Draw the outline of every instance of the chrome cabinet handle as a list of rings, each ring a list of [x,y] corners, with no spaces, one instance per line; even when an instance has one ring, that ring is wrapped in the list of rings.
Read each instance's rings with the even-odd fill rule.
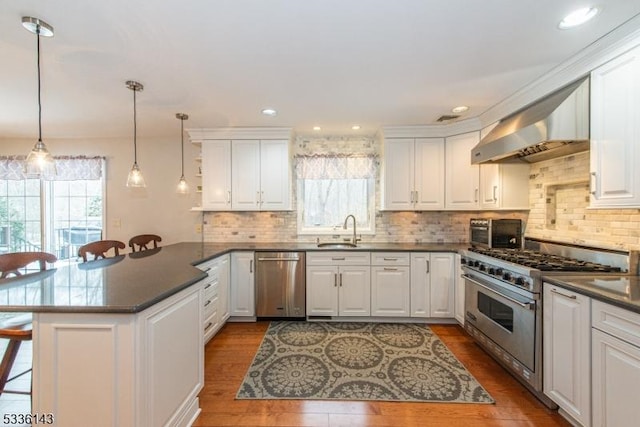
[[[568,295],[558,291],[554,288],[550,288],[552,289],[550,291],[555,294],[562,296],[566,298],[573,299],[577,299],[577,296],[575,295]]]
[[[427,274],[430,273],[430,262],[428,259],[426,262],[426,272]]]
[[[337,261],[344,261],[345,259],[345,257],[332,257],[332,260]]]
[[[204,305],[204,307],[207,307],[211,302],[211,300],[207,300]]]
[[[260,204],[262,205],[264,202],[264,191],[261,191],[260,194]]]
[[[478,202],[478,195],[479,191],[477,187],[474,192],[474,202]]]
[[[213,284],[209,283],[204,287],[205,290],[211,287],[212,285]]]
[[[207,331],[212,325],[213,327],[213,323],[211,322],[210,321],[204,329],[204,331]]]
[[[249,272],[252,273],[253,273],[253,262],[255,261],[251,260],[250,261],[249,268]]]
[[[398,268],[388,267],[384,267],[383,270],[386,271],[398,271]]]
[[[260,191],[255,192],[257,193],[256,196],[256,204],[259,205],[260,203]]]
[[[227,192],[227,203],[231,203],[231,192],[229,189]]]
[[[390,258],[384,257],[383,260],[386,261],[398,261],[398,258]]]
[[[337,287],[337,273],[334,273],[334,287]]]
[[[595,196],[597,192],[597,179],[596,172],[591,172],[590,181],[590,185],[591,189],[590,193]]]
[[[419,201],[419,192],[417,191],[415,191],[415,203],[418,203]]]
[[[342,273],[339,274],[340,277],[339,284],[341,288],[343,284],[343,280]]]
[[[497,201],[497,196],[496,194],[497,190],[497,186],[493,186],[493,200],[494,202]]]

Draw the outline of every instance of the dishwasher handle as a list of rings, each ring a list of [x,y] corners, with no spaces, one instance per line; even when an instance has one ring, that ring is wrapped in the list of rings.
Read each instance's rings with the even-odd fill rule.
[[[298,261],[301,259],[300,258],[296,256],[297,257],[289,257],[285,258],[281,257],[260,257],[256,260],[261,261]]]

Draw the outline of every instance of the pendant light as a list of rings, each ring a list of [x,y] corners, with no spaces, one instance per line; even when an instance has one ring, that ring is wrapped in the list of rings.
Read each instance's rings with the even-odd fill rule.
[[[136,111],[136,92],[143,90],[143,86],[141,83],[134,81],[126,81],[126,87],[133,91],[134,121],[134,133],[133,137],[134,149],[134,163],[128,175],[126,186],[129,187],[145,187],[146,185],[142,174],[137,163],[137,125],[136,118],[137,120]]]
[[[37,67],[38,89],[38,140],[31,151],[28,155],[25,164],[24,171],[27,177],[37,177],[45,179],[52,179],[56,174],[55,160],[46,147],[42,140],[42,115],[41,92],[40,57],[40,37],[53,37],[53,27],[38,18],[28,17],[22,17],[22,23],[23,27],[36,35],[37,41]]]
[[[182,194],[189,194],[189,187],[186,181],[184,174],[184,128],[183,128],[185,120],[188,120],[189,116],[183,113],[177,113],[176,116],[181,122],[181,176],[179,182],[177,186],[177,193]]]

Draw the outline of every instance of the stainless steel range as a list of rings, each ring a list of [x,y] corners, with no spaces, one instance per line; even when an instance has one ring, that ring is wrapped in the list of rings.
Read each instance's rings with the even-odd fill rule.
[[[472,247],[461,252],[462,277],[465,281],[465,328],[477,342],[550,408],[556,408],[555,404],[542,393],[542,275],[588,273],[598,274],[625,273],[630,271],[630,260],[629,253],[566,245],[533,239],[525,239],[524,249]]]

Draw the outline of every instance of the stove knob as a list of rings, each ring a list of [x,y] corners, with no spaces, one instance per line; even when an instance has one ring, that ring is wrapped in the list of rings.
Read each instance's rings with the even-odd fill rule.
[[[503,280],[508,281],[512,280],[510,279],[512,278],[510,273],[508,272],[504,272],[502,276]]]
[[[503,269],[501,268],[497,268],[495,272],[496,275],[501,276],[502,276],[503,273]]]
[[[479,268],[480,262],[478,261],[474,261],[473,264],[473,266],[477,268],[478,266]]]
[[[515,280],[515,284],[519,286],[525,286],[526,284],[525,279],[521,277],[517,277]]]
[[[492,268],[489,268],[488,272],[490,275],[494,275],[496,274],[496,270],[495,269],[491,267]]]
[[[480,272],[481,271],[485,271],[486,269],[485,265],[483,264],[482,263],[479,267]]]
[[[467,262],[466,258],[462,258],[461,260],[461,264],[464,265],[468,264],[467,263]]]

